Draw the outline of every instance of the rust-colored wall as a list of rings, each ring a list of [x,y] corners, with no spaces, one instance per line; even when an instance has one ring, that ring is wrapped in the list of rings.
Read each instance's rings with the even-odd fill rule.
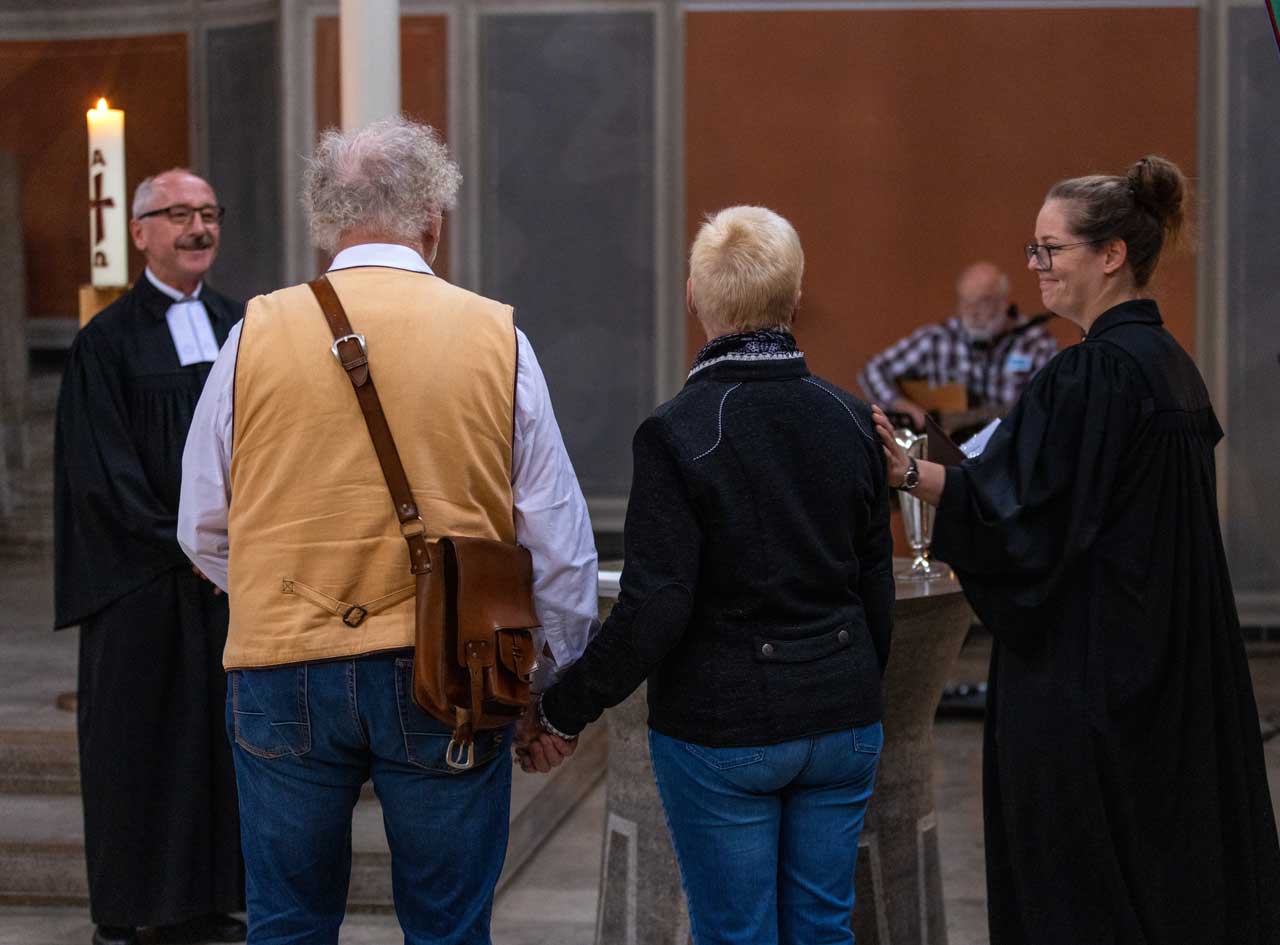
[[[89,254],[86,111],[102,96],[126,112],[126,182],[129,200],[143,177],[189,161],[188,123],[187,42],[184,34],[138,37],[36,42],[0,41],[0,98],[7,106],[0,110],[0,148],[18,153],[21,165],[28,307],[30,316],[77,316],[79,286],[89,281]],[[142,270],[142,258],[130,247],[130,278]]]
[[[406,16],[401,18],[401,108],[410,118],[430,124],[447,140],[448,118],[447,54],[447,16]],[[337,17],[319,17],[316,22],[315,124],[318,131],[341,124],[340,60],[340,37]],[[434,270],[447,279],[449,250],[449,228],[446,224]]]
[[[871,355],[914,328],[952,313],[955,275],[968,261],[989,258],[1010,271],[1013,298],[1025,312],[1042,311],[1034,277],[1025,271],[1021,246],[1030,239],[1044,192],[1058,178],[1093,172],[1117,173],[1146,152],[1164,153],[1194,178],[1196,166],[1197,11],[1166,9],[758,12],[691,13],[686,18],[686,123],[687,235],[691,239],[705,213],[737,202],[769,205],[795,223],[807,254],[804,293],[797,334],[813,370],[856,392],[856,374]],[[1153,287],[1172,331],[1189,350],[1195,343],[1195,263],[1190,254],[1166,260]],[[687,341],[691,353],[704,339],[691,321]],[[1071,326],[1059,321],[1062,339],[1072,338]]]

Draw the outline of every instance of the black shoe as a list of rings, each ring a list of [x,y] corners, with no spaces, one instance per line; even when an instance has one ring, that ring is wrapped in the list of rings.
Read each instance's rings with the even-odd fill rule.
[[[92,945],[139,945],[139,940],[136,929],[132,927],[122,927],[97,925],[92,940]]]
[[[148,940],[156,945],[203,945],[203,943],[232,943],[245,942],[247,935],[247,928],[244,922],[226,914],[213,913],[188,920],[178,924],[157,927],[151,931]]]
[[[210,943],[233,943],[244,942],[247,937],[247,928],[246,923],[227,914],[214,913],[199,920],[201,928],[200,941]]]

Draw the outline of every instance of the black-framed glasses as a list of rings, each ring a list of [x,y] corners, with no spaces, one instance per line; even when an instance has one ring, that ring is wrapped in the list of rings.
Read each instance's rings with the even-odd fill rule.
[[[221,224],[226,214],[226,207],[218,205],[206,205],[198,207],[193,207],[185,205],[171,205],[141,214],[136,218],[140,220],[164,213],[172,224],[184,227],[188,225],[195,214],[199,214],[201,221],[207,226],[216,226]]]
[[[1027,261],[1030,262],[1034,259],[1037,270],[1042,271],[1051,271],[1053,254],[1068,249],[1105,242],[1103,239],[1092,240],[1060,245],[1031,243],[1025,244],[1024,250]]]

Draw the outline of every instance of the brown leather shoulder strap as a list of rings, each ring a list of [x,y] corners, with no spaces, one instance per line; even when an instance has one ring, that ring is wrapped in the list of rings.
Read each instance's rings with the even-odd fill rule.
[[[319,303],[334,338],[331,350],[350,380],[363,415],[388,488],[391,495],[401,531],[409,547],[412,574],[428,573],[431,569],[425,526],[418,509],[369,370],[366,341],[364,336],[353,331],[344,309],[330,281],[323,275],[308,284]]]

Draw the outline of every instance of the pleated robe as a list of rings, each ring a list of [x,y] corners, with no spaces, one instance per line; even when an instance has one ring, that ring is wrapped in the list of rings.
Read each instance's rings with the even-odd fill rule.
[[[233,912],[244,908],[243,875],[233,767],[224,728],[225,678],[220,666],[228,619],[226,599],[194,574],[175,537],[183,449],[189,424],[211,364],[181,365],[165,317],[171,300],[140,275],[133,289],[94,318],[77,336],[69,355],[58,402],[55,447],[55,627],[80,626],[78,730],[91,915],[99,925],[164,926],[214,912]],[[243,312],[243,306],[205,286],[200,295],[219,345]]]
[[[1280,941],[1280,850],[1268,789],[1257,713],[1217,519],[1214,449],[1222,434],[1195,364],[1163,327],[1155,302],[1139,299],[1104,312],[1081,343],[1060,353],[1035,377],[980,458],[950,469],[935,525],[934,553],[954,567],[976,612],[994,636],[984,754],[985,841],[991,945],[1272,945]]]

